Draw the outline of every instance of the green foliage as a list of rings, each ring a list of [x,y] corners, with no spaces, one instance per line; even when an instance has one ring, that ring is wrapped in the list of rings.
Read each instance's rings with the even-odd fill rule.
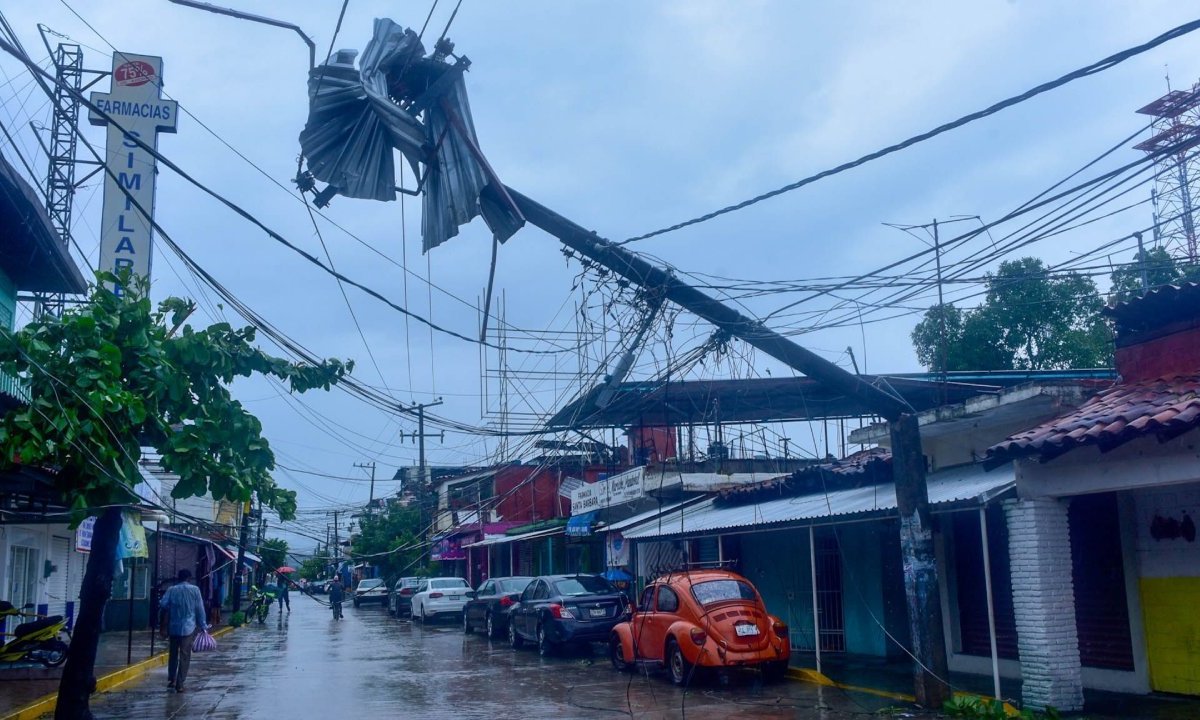
[[[246,624],[246,613],[239,610],[231,614],[230,625],[233,627],[239,627]]]
[[[57,317],[45,316],[0,340],[0,368],[28,383],[30,403],[0,418],[0,454],[15,462],[58,469],[57,484],[79,521],[93,508],[127,503],[136,496],[131,489],[141,481],[138,465],[141,445],[153,446],[161,453],[163,466],[181,478],[172,493],[178,499],[210,493],[217,499],[248,501],[254,495],[286,519],[295,516],[295,493],[278,487],[270,476],[276,462],[257,418],[232,397],[227,387],[235,378],[260,373],[286,381],[294,392],[330,387],[353,369],[353,363],[330,360],[318,365],[294,364],[254,348],[255,330],[219,323],[200,330],[185,324],[195,307],[192,302],[170,297],[153,308],[142,279],[100,273],[88,302]],[[103,286],[116,281],[127,290],[120,298]]]
[[[1101,367],[1111,366],[1110,334],[1100,312],[1104,302],[1091,279],[1074,272],[1050,275],[1041,260],[1029,257],[1002,263],[997,273],[988,276],[986,297],[978,308],[964,311],[951,305],[935,306],[928,311],[911,334],[918,360],[932,371],[1029,369],[1036,370]]]
[[[382,576],[392,582],[400,576],[421,575],[421,570],[416,564],[426,555],[421,545],[422,535],[422,520],[419,508],[395,506],[361,518],[359,533],[354,537],[352,548],[354,555],[380,568]]]
[[[315,580],[324,578],[329,566],[330,562],[329,558],[325,556],[309,557],[303,561],[298,569],[298,576],[303,579],[311,580]]]
[[[1174,258],[1161,246],[1150,250],[1137,252],[1129,265],[1125,265],[1116,269],[1111,275],[1110,301],[1119,302],[1140,296],[1143,292],[1142,275],[1144,270],[1148,288],[1188,281],[1200,281],[1200,265],[1192,265],[1182,264]]]
[[[944,703],[941,709],[942,713],[950,717],[965,718],[972,720],[1006,720],[1010,718],[1019,718],[1019,720],[1060,720],[1061,715],[1057,709],[1051,706],[1041,711],[1036,711],[1029,709],[1022,709],[1014,715],[1010,714],[1002,701],[973,695],[956,695]]]
[[[273,572],[274,570],[287,564],[288,543],[284,540],[279,538],[270,538],[263,542],[259,552],[263,565],[267,572]]]

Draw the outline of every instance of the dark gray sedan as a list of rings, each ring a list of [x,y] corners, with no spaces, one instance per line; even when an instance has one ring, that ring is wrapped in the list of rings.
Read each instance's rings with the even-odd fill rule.
[[[488,637],[495,638],[500,637],[507,631],[509,612],[533,578],[527,577],[491,578],[481,584],[477,590],[467,593],[468,601],[464,607],[463,618],[463,628],[465,633],[470,633],[477,629],[483,629]]]

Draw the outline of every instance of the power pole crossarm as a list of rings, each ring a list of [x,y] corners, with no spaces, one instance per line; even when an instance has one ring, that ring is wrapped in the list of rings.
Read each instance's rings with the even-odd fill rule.
[[[370,489],[368,507],[369,508],[373,505],[374,497],[374,491],[376,475],[376,463],[372,461],[368,463],[353,463],[354,467],[362,469],[370,469]]]

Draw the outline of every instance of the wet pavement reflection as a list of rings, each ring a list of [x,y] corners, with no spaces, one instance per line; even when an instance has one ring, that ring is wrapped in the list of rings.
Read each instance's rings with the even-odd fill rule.
[[[93,699],[93,711],[100,718],[280,718],[361,717],[466,718],[773,718],[835,718],[872,715],[889,704],[886,700],[798,682],[763,685],[755,672],[736,676],[727,684],[708,682],[684,692],[672,686],[662,673],[626,675],[613,671],[601,647],[544,659],[531,649],[512,650],[505,640],[488,640],[479,634],[465,635],[456,619],[425,626],[391,618],[380,606],[346,607],[344,620],[336,623],[327,607],[303,597],[293,597],[293,614],[280,616],[274,609],[265,624],[248,626],[222,638],[218,652],[194,655],[187,693],[168,693],[165,668],[154,669],[145,679]]]

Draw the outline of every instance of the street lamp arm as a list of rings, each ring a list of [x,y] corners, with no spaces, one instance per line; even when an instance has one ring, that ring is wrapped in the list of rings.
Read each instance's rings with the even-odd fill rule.
[[[196,0],[168,0],[172,3],[193,8],[282,28],[295,31],[302,39],[308,47],[310,59],[310,69],[315,68],[316,47],[314,41],[296,24],[274,19],[229,8],[222,7]]]

